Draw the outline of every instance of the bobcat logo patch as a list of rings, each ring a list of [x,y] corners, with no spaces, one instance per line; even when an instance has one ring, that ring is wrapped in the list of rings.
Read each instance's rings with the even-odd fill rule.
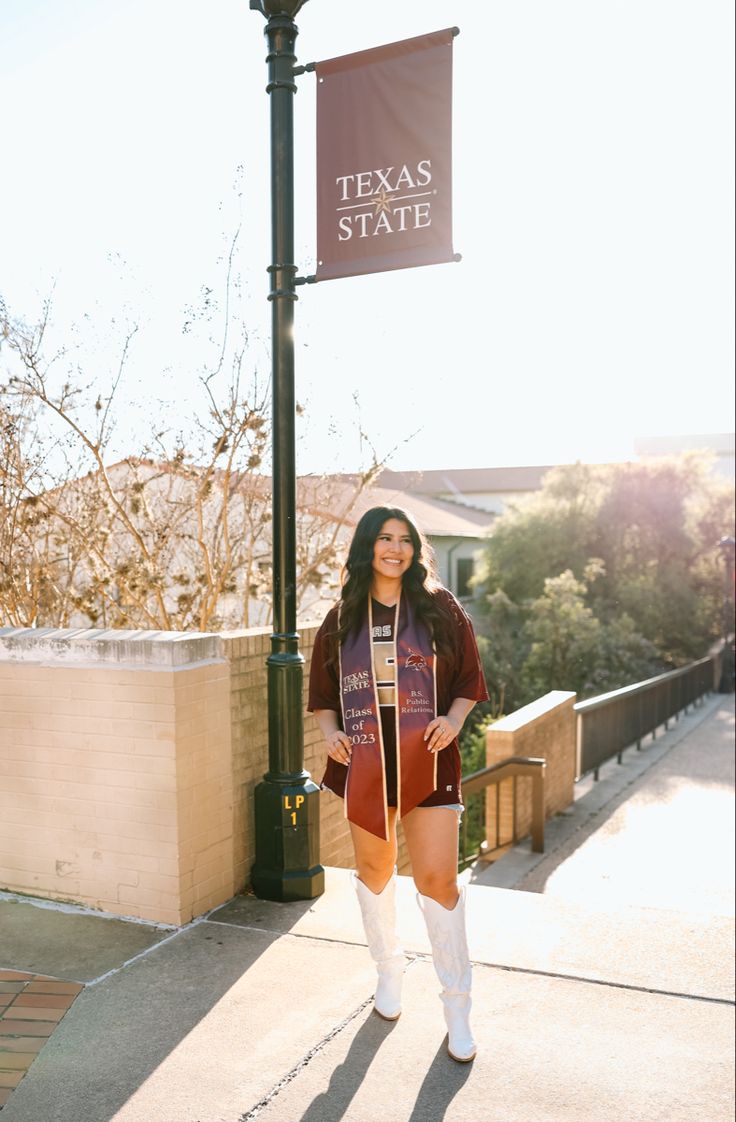
[[[406,660],[406,667],[419,671],[424,671],[427,667],[427,662],[423,655],[416,653],[410,648],[410,652]]]

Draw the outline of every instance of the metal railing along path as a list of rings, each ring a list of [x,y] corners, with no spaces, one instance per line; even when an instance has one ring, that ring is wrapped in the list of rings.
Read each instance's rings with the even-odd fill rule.
[[[575,704],[574,709],[577,716],[578,756],[578,778],[592,771],[597,781],[600,766],[615,756],[621,764],[623,751],[633,745],[640,751],[642,739],[650,733],[654,738],[659,727],[668,728],[670,720],[676,719],[714,689],[715,661],[719,656],[713,653],[686,666]]]
[[[532,822],[531,826],[532,848],[533,852],[544,852],[545,795],[544,788],[546,761],[541,758],[512,756],[475,772],[463,779],[462,788],[466,806],[463,818],[460,844],[459,865],[461,869],[478,857],[478,846],[477,841],[468,852],[468,834],[470,825],[481,830],[484,834],[486,790],[489,785],[496,785],[495,844],[486,838],[487,852],[493,853],[503,846],[515,844],[519,840],[517,817],[517,778],[529,776],[532,780]],[[500,783],[508,779],[513,779],[512,814],[512,837],[502,841],[500,835],[501,808],[500,803]]]

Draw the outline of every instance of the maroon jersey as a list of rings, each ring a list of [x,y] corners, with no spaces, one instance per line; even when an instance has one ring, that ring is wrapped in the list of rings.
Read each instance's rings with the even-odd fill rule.
[[[461,606],[448,590],[440,587],[435,594],[450,611],[456,626],[456,655],[452,658],[437,656],[437,714],[445,715],[456,697],[480,702],[489,699],[471,621]],[[373,600],[373,623],[374,665],[384,743],[388,806],[397,806],[396,732],[394,707],[396,682],[395,669],[392,665],[394,609]],[[310,671],[308,710],[325,709],[335,711],[341,723],[341,709],[338,668],[328,664],[329,646],[328,635],[337,629],[337,606],[328,613],[316,636]],[[458,743],[456,739],[438,754],[437,789],[419,806],[440,806],[461,802],[461,763]],[[322,785],[343,798],[348,768],[329,758]]]

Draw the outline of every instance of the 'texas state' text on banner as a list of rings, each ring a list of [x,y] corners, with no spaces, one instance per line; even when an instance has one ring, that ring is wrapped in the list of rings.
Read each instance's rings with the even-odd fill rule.
[[[317,281],[453,260],[451,174],[452,46],[455,30],[450,29],[317,63]]]

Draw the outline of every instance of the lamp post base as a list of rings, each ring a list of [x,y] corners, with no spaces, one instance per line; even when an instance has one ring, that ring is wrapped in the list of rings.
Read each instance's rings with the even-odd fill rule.
[[[291,782],[275,782],[266,777],[255,789],[256,859],[251,871],[251,886],[259,898],[281,902],[313,899],[324,893],[324,870],[319,861],[319,789],[306,775],[305,781],[293,776]]]
[[[275,870],[261,870],[256,873],[256,865],[252,868],[252,885],[256,896],[260,899],[278,902],[292,902],[310,900],[317,898],[324,893],[324,868],[318,865],[311,869],[301,872],[290,872]]]

